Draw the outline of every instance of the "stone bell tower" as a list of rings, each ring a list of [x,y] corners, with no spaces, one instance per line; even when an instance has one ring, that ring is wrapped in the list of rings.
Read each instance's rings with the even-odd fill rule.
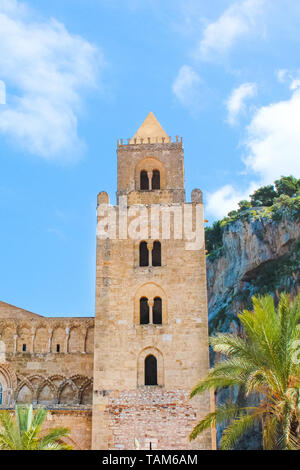
[[[200,378],[207,374],[209,368],[206,279],[202,193],[198,190],[193,190],[191,203],[185,203],[183,142],[177,136],[174,143],[151,112],[135,135],[125,143],[121,139],[118,143],[118,179],[117,206],[109,206],[108,196],[105,192],[98,194],[98,230],[105,210],[110,214],[102,228],[111,226],[106,235],[99,231],[97,240],[96,294],[93,412],[93,449],[164,449],[211,449],[213,445],[210,430],[190,444],[188,436],[198,420],[210,411],[210,398],[209,393],[190,401],[189,396],[191,389]],[[186,220],[192,217],[190,229],[200,232],[198,243],[191,243],[192,237],[185,235]],[[194,220],[197,214],[201,216],[197,224]]]

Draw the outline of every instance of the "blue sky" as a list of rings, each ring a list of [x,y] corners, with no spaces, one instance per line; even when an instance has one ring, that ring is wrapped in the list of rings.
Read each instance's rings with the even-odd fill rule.
[[[96,196],[99,191],[107,190],[113,202],[116,188],[116,139],[131,137],[152,110],[170,136],[181,135],[184,140],[187,199],[195,186],[205,191],[206,217],[211,221],[223,216],[257,187],[285,174],[300,176],[300,34],[300,2],[293,0],[197,0],[51,0],[51,2],[0,0],[0,218],[0,299],[44,315],[92,315],[94,310],[96,209]]]

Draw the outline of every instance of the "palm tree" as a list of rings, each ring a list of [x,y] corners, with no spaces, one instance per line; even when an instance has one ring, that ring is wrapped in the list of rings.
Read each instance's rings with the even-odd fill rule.
[[[41,428],[48,411],[43,408],[38,408],[34,414],[33,412],[33,408],[31,404],[29,405],[17,405],[15,409],[15,421],[8,410],[0,414],[0,421],[2,428],[0,431],[0,450],[69,450],[72,448],[60,440],[69,435],[69,429],[65,428],[54,428],[41,436],[40,435]]]
[[[224,362],[219,362],[209,373],[206,378],[200,381],[192,390],[191,397],[211,389],[221,389],[225,387],[233,387],[248,396],[254,392],[258,393],[261,398],[259,406],[242,407],[237,404],[229,403],[217,407],[215,412],[210,413],[195,427],[190,435],[192,441],[203,431],[218,424],[225,424],[225,428],[220,445],[221,450],[232,449],[247,430],[260,423],[263,431],[263,449],[300,449],[300,329],[299,325],[300,315],[300,294],[293,301],[287,294],[281,294],[278,307],[275,308],[273,298],[269,295],[258,298],[253,297],[253,312],[246,310],[238,316],[243,326],[243,338],[233,334],[218,333],[209,340],[215,352],[221,353],[225,358]]]

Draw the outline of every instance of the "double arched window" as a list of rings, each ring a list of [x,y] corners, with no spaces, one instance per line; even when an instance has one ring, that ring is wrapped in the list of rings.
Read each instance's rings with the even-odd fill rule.
[[[153,245],[144,241],[142,241],[139,246],[139,266],[143,267],[148,266],[149,266],[150,262],[149,250],[150,252],[151,250],[151,265],[154,267],[160,266],[162,265],[161,260],[161,243],[158,241],[154,241]]]
[[[151,324],[158,325],[162,324],[162,300],[160,297],[156,297],[151,301],[146,297],[140,297],[140,324],[142,325]]]
[[[145,386],[154,386],[158,385],[157,376],[157,361],[156,357],[152,355],[148,355],[145,359],[145,366],[144,371],[145,369]]]
[[[161,188],[161,184],[160,171],[156,169],[152,171],[141,170],[140,175],[140,190],[160,190]]]

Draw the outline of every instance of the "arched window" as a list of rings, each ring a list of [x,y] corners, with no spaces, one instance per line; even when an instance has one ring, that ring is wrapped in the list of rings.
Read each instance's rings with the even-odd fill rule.
[[[152,266],[161,266],[161,244],[159,241],[155,241],[153,245],[152,256]]]
[[[140,300],[140,324],[149,324],[149,309],[148,300],[146,297],[142,297]]]
[[[0,382],[0,405],[2,405],[2,396],[3,390],[2,385]]]
[[[152,176],[152,189],[155,190],[159,190],[160,188],[160,172],[158,170],[154,170]]]
[[[153,309],[153,324],[162,324],[162,300],[160,297],[156,297],[154,300]]]
[[[152,355],[150,355],[145,358],[145,385],[157,385],[157,359]]]
[[[147,245],[147,242],[143,241],[142,241],[139,246],[139,264],[141,267],[145,266],[149,266],[149,253]]]
[[[140,189],[143,190],[149,190],[149,180],[147,171],[143,170],[142,170],[140,174]]]

